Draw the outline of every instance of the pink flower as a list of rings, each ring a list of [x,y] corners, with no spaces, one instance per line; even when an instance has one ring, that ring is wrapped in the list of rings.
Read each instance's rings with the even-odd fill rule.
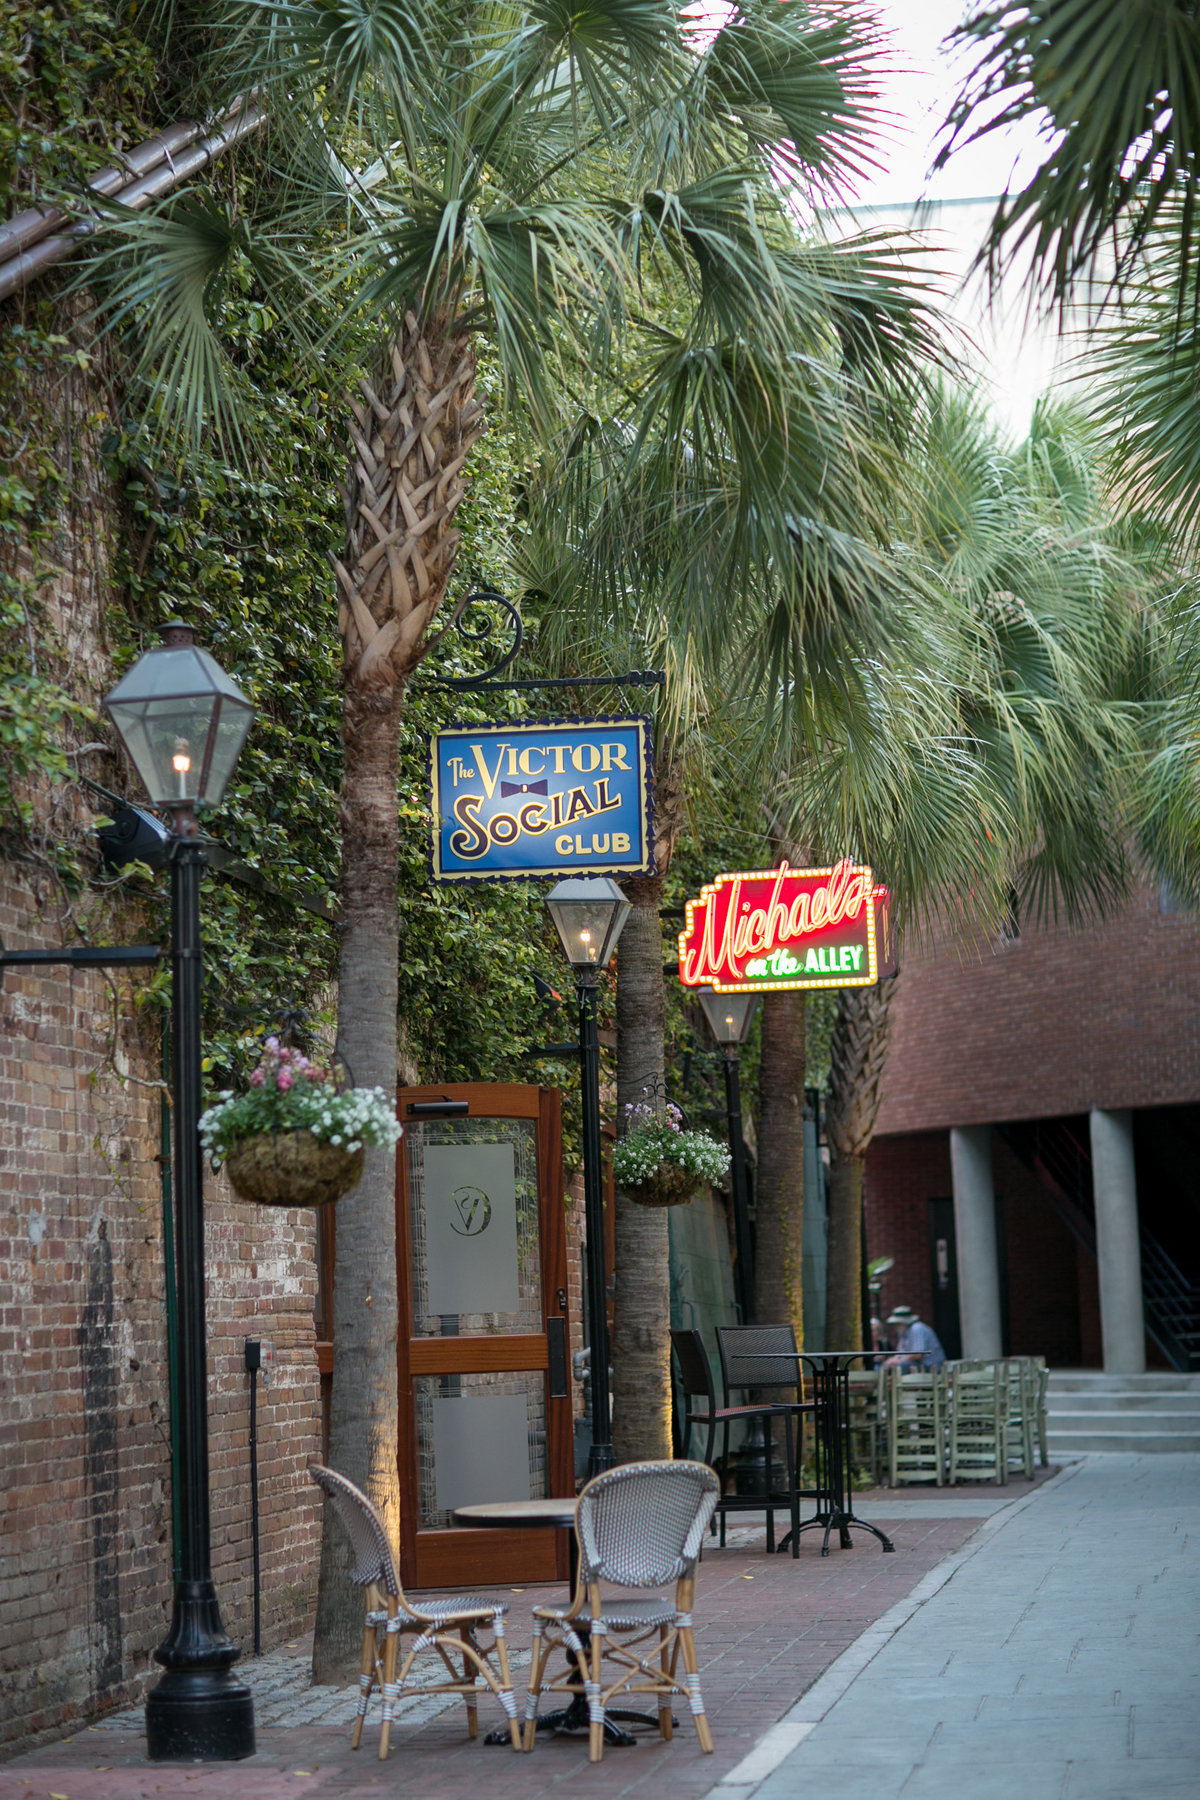
[[[250,1084],[259,1087],[263,1087],[265,1080],[265,1076],[261,1067],[255,1069],[249,1076]]]
[[[266,1051],[271,1052],[277,1052],[280,1047],[279,1038],[273,1035],[266,1039],[265,1044]]]
[[[286,1092],[292,1084],[294,1078],[292,1072],[287,1067],[281,1069],[276,1077],[276,1085],[278,1090],[282,1092]]]

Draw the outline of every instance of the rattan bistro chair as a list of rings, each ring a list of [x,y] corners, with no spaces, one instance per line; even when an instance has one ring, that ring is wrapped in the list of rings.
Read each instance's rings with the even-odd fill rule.
[[[420,1689],[421,1693],[460,1693],[466,1701],[469,1737],[477,1736],[477,1672],[504,1707],[514,1750],[522,1747],[506,1649],[504,1621],[508,1605],[474,1595],[428,1601],[417,1607],[407,1600],[401,1587],[386,1527],[369,1499],[345,1477],[317,1463],[309,1465],[309,1475],[331,1501],[350,1535],[355,1558],[349,1581],[367,1590],[358,1709],[350,1748],[359,1749],[370,1695],[377,1681],[381,1691],[382,1713],[379,1760],[388,1756],[392,1719],[415,1658],[425,1650],[438,1653],[452,1680]],[[404,1633],[417,1634],[397,1675],[399,1640]],[[495,1634],[492,1648],[481,1648],[475,1638],[481,1628]],[[451,1654],[460,1656],[463,1674],[458,1676]],[[498,1675],[489,1662],[494,1650],[498,1665]]]
[[[719,1524],[720,1544],[724,1548],[726,1515],[731,1512],[760,1512],[766,1507],[768,1553],[774,1552],[774,1497],[778,1506],[786,1504],[793,1528],[796,1523],[796,1479],[791,1404],[764,1401],[756,1404],[718,1406],[709,1360],[700,1331],[693,1328],[672,1329],[671,1340],[685,1398],[681,1450],[683,1457],[691,1456],[693,1427],[706,1431],[701,1460],[713,1468],[716,1433],[721,1428],[722,1445],[718,1471],[721,1479],[721,1490],[713,1518]],[[761,1422],[766,1442],[766,1467],[770,1471],[770,1419],[783,1418],[788,1486],[788,1497],[772,1496],[768,1480],[765,1493],[737,1493],[729,1449],[730,1425]]]
[[[594,1477],[578,1496],[576,1524],[580,1565],[575,1590],[569,1604],[535,1606],[524,1749],[532,1751],[536,1735],[538,1703],[548,1658],[556,1648],[566,1652],[568,1668],[549,1685],[551,1691],[578,1690],[579,1670],[585,1670],[584,1687],[589,1705],[589,1762],[599,1762],[603,1754],[605,1710],[615,1698],[638,1693],[657,1696],[659,1729],[664,1740],[672,1736],[671,1700],[676,1693],[689,1700],[702,1752],[711,1753],[713,1746],[702,1698],[691,1616],[696,1559],[720,1492],[717,1476],[703,1463],[680,1461],[625,1464]],[[603,1594],[601,1583],[627,1590],[659,1587],[674,1580],[675,1595],[638,1598]]]

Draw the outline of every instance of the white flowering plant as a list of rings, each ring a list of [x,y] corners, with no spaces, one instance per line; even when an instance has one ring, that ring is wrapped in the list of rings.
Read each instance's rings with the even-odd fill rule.
[[[366,1146],[393,1146],[403,1131],[395,1115],[394,1105],[380,1088],[338,1088],[332,1071],[271,1037],[267,1038],[259,1065],[252,1071],[247,1092],[222,1091],[218,1102],[204,1112],[198,1124],[201,1144],[218,1167],[238,1144],[251,1137],[306,1130],[318,1139],[354,1153]]]
[[[614,1180],[623,1188],[637,1188],[651,1181],[664,1165],[677,1167],[699,1180],[718,1182],[727,1174],[731,1161],[729,1149],[704,1132],[684,1129],[682,1111],[669,1101],[661,1113],[648,1103],[627,1104],[625,1110],[626,1133],[613,1146],[611,1157]]]

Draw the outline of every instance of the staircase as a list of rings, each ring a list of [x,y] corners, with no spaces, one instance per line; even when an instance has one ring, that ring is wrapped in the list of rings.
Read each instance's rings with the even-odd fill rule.
[[[1086,1120],[1051,1119],[997,1125],[996,1130],[1023,1163],[1036,1176],[1055,1211],[1091,1257],[1097,1256],[1090,1149],[1086,1145]],[[1200,1373],[1200,1283],[1183,1271],[1143,1220],[1139,1231],[1141,1255],[1144,1314],[1146,1331],[1176,1370]]]
[[[1135,1453],[1200,1452],[1200,1373],[1157,1372],[1134,1375],[1111,1375],[1096,1371],[1051,1371],[1047,1395],[1048,1448],[1051,1460],[1087,1453]]]

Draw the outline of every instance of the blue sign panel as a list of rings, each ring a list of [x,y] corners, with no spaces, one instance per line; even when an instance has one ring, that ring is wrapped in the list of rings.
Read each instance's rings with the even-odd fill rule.
[[[653,865],[650,783],[650,720],[637,717],[454,727],[438,733],[431,741],[434,880],[445,881],[650,872]]]

